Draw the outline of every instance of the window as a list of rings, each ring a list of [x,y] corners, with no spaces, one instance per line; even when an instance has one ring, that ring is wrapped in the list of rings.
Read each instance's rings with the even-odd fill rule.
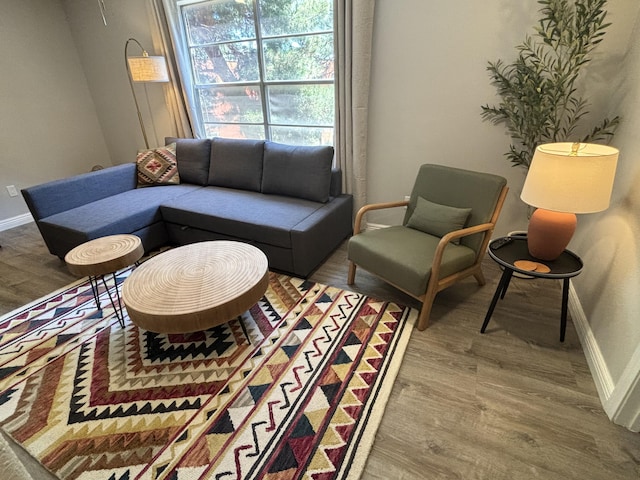
[[[179,49],[177,53],[198,136],[267,139],[283,143],[313,145],[333,145],[334,102],[333,0],[215,0],[203,1],[173,0],[174,22],[173,28]]]

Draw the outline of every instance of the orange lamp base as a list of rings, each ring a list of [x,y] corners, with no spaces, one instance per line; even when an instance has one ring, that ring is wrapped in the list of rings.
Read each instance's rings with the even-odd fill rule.
[[[529,222],[527,241],[530,255],[538,259],[550,261],[559,257],[566,248],[574,233],[577,225],[577,220],[576,215],[572,213],[556,212],[538,208],[534,212]]]

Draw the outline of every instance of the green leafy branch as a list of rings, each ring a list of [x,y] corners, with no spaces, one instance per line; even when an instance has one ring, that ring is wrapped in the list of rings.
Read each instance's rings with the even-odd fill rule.
[[[487,70],[501,100],[497,106],[482,105],[482,117],[496,125],[504,123],[512,140],[509,150],[505,155],[513,164],[529,167],[536,146],[542,143],[569,141],[591,142],[611,140],[620,121],[618,115],[612,119],[605,118],[580,139],[576,138],[581,121],[588,115],[588,102],[580,95],[576,84],[581,70],[591,61],[591,52],[602,40],[609,23],[605,23],[606,13],[605,8],[606,0],[539,0],[541,17],[535,28],[535,37],[527,35],[524,41],[515,48],[519,54],[513,63],[507,64],[500,60],[488,63]]]

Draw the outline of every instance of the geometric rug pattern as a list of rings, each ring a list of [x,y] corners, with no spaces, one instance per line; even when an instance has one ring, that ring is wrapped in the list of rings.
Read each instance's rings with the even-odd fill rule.
[[[415,310],[352,292],[272,272],[265,296],[242,317],[206,331],[189,334],[157,334],[137,328],[125,317],[125,328],[120,327],[105,290],[101,290],[102,310],[97,310],[89,282],[81,281],[0,318],[0,428],[60,479],[103,480],[163,479],[172,480],[214,479],[319,480],[358,478],[363,468],[416,317]],[[127,268],[116,275],[119,287],[131,271]]]

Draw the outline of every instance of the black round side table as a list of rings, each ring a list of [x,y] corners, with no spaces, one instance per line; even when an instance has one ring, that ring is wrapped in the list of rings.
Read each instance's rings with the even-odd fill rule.
[[[578,256],[569,250],[565,250],[555,261],[541,261],[531,256],[528,251],[526,237],[501,237],[490,242],[488,250],[489,256],[499,264],[503,266],[504,270],[483,323],[480,333],[484,333],[499,299],[504,298],[512,276],[516,272],[532,277],[547,279],[562,279],[563,283],[560,334],[560,341],[564,343],[566,325],[569,285],[570,278],[577,276],[583,268],[583,262]],[[524,268],[519,268],[516,264],[530,268],[532,262],[543,265],[537,271]]]

